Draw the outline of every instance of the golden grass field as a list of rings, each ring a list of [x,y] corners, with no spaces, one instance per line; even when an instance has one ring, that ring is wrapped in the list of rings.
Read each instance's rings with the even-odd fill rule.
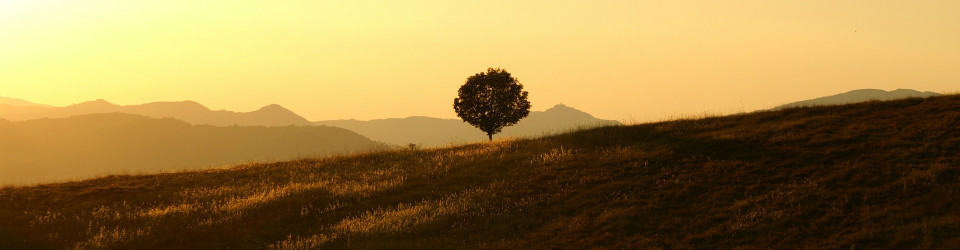
[[[73,182],[0,189],[0,249],[711,249],[855,249],[960,248],[960,95],[929,98],[805,108],[591,129],[534,139],[511,140],[432,149],[387,151],[345,156],[237,166],[226,169],[147,175],[113,176]]]

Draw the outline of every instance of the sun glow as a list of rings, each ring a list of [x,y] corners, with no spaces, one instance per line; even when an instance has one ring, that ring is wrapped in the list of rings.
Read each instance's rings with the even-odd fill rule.
[[[63,105],[101,98],[125,105],[164,100],[195,100],[216,109],[251,110],[270,103],[279,103],[313,120],[348,118],[366,119],[418,115],[456,117],[450,107],[458,86],[469,76],[492,66],[508,69],[528,88],[535,111],[563,102],[607,119],[650,120],[683,113],[748,111],[859,88],[906,88],[955,93],[960,77],[960,20],[954,15],[960,4],[956,1],[711,1],[288,1],[34,1],[0,0],[0,96],[21,98],[44,104]]]

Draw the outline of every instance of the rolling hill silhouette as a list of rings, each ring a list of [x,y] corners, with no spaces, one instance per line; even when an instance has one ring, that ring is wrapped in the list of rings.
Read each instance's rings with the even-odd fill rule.
[[[31,102],[24,100],[13,98],[9,98],[0,96],[0,105],[22,106],[48,106]]]
[[[339,127],[351,130],[375,140],[397,145],[406,145],[410,143],[431,147],[462,143],[485,141],[487,137],[483,132],[458,119],[445,119],[417,116],[405,118],[380,119],[367,121],[351,120],[335,120],[314,122],[314,124]],[[494,136],[498,138],[507,137],[530,137],[562,132],[572,129],[621,124],[616,121],[598,119],[587,113],[562,104],[557,105],[544,111],[533,111],[516,125],[504,128],[500,134]]]
[[[436,146],[483,141],[487,137],[481,131],[458,119],[446,119],[418,116],[403,118],[377,119],[368,121],[350,120],[335,120],[312,122],[279,105],[272,104],[251,112],[214,111],[194,101],[166,102],[155,102],[137,105],[116,105],[101,99],[62,107],[40,105],[8,98],[9,102],[0,103],[0,118],[12,121],[24,121],[47,118],[63,118],[81,115],[112,113],[121,113],[139,115],[154,118],[172,118],[196,125],[229,126],[302,126],[321,125],[339,127],[354,131],[371,139],[396,145],[406,145],[412,143],[424,146]],[[587,113],[559,103],[546,111],[534,111],[516,125],[504,128],[496,137],[528,137],[568,131],[572,129],[621,124],[616,121],[599,119]]]
[[[775,110],[787,108],[829,105],[838,105],[856,103],[870,101],[882,101],[893,100],[917,97],[929,97],[942,95],[935,92],[925,92],[909,89],[898,89],[891,91],[886,91],[878,89],[859,89],[835,95],[821,97],[813,99],[795,102],[782,105],[775,107]]]
[[[96,100],[63,107],[41,106],[29,106],[0,104],[0,118],[17,121],[45,118],[61,118],[89,114],[112,113],[123,113],[140,115],[155,118],[173,118],[197,125],[230,126],[287,126],[292,125],[305,126],[312,125],[306,119],[287,109],[275,104],[269,105],[255,111],[249,112],[215,111],[193,101],[170,102],[155,102],[146,104],[121,106],[110,103],[104,100]]]
[[[145,173],[168,170],[196,169],[254,161],[271,161],[382,149],[384,145],[345,129],[323,126],[299,127],[219,127],[203,125],[192,125],[175,119],[157,119],[136,115],[117,113],[83,115],[67,118],[31,120],[18,122],[0,121],[0,170],[0,184],[22,184],[123,173]]]

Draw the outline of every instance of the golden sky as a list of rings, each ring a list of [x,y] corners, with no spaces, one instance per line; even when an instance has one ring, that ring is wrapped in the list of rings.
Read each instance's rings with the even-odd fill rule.
[[[216,109],[248,111],[276,102],[312,120],[351,118],[366,119],[422,115],[453,118],[452,101],[466,77],[490,67],[503,67],[515,75],[526,87],[535,110],[542,110],[561,102],[603,118],[629,121],[650,121],[678,115],[751,111],[799,100],[863,88],[907,88],[943,92],[958,92],[960,81],[960,0],[850,1],[839,0],[593,1],[498,1],[425,0],[421,1],[258,1],[0,0],[0,96],[20,98],[44,104],[65,105],[100,98],[124,105],[156,101],[194,100]]]

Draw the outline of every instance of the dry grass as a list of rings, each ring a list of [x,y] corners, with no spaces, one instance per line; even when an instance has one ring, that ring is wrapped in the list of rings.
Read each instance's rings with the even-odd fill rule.
[[[933,98],[785,110],[594,129],[529,140],[512,140],[434,149],[402,150],[264,164],[249,164],[227,169],[134,176],[112,176],[75,182],[0,189],[0,249],[586,249],[632,249],[703,248],[733,249],[830,248],[960,248],[960,114],[960,95]]]

